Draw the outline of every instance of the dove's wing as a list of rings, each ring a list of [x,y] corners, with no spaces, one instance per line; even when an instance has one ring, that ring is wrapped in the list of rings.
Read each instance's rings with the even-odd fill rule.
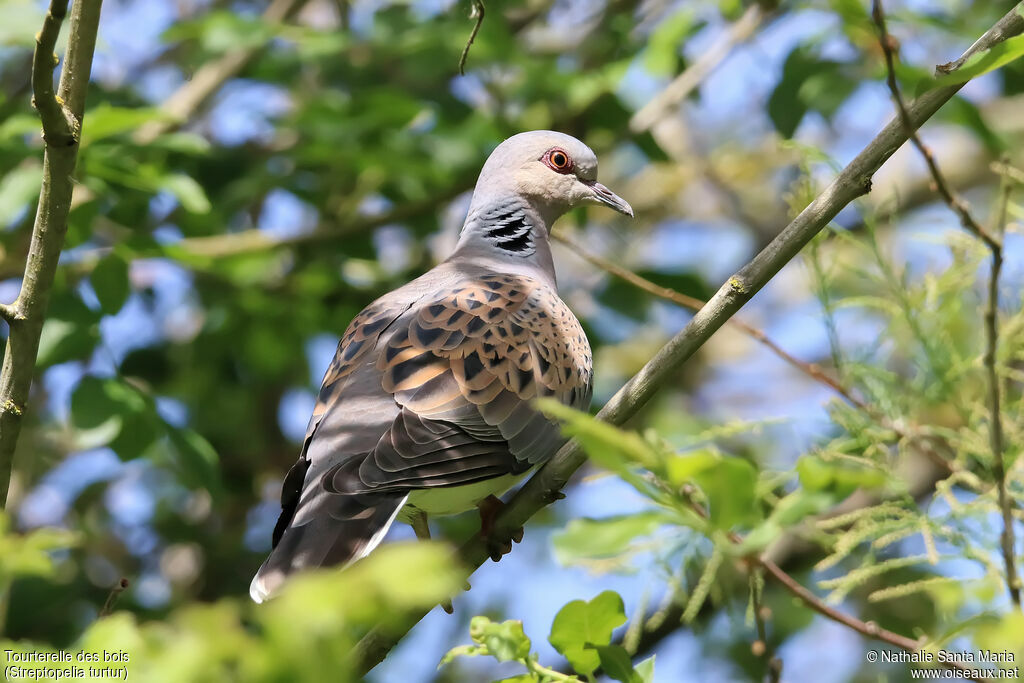
[[[274,551],[252,584],[254,597],[272,590],[278,579],[256,588],[262,576],[276,571],[280,579],[298,567],[343,563],[367,554],[379,541],[411,491],[468,484],[526,470],[552,456],[560,442],[559,428],[530,404],[535,397],[548,396],[579,408],[589,404],[592,374],[590,347],[578,322],[552,288],[542,281],[525,275],[480,273],[449,279],[440,287],[424,287],[425,275],[418,289],[430,292],[403,304],[398,296],[371,304],[349,327],[324,382],[300,460],[286,478]]]

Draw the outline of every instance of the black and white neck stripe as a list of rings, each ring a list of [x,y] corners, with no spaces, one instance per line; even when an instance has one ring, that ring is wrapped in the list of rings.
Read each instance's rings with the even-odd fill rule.
[[[475,227],[487,241],[503,251],[521,256],[531,256],[536,250],[534,239],[534,223],[530,216],[518,202],[485,207],[474,219]]]

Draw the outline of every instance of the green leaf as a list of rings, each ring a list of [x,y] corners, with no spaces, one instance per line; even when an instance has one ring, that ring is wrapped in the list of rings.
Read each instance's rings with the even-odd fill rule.
[[[37,367],[44,368],[54,364],[85,357],[89,354],[94,347],[98,337],[93,328],[59,318],[48,318],[44,322],[40,337],[37,360]]]
[[[585,676],[590,676],[601,664],[598,652],[594,650],[594,646],[610,645],[613,630],[627,621],[621,596],[612,591],[605,591],[590,601],[576,600],[567,603],[558,613],[553,622],[549,639],[550,644],[569,661],[577,672]]]
[[[168,120],[171,116],[160,109],[143,107],[137,108],[130,108],[113,106],[103,103],[87,111],[83,122],[81,148],[85,148],[97,141],[136,129],[149,121],[162,120]]]
[[[44,14],[36,3],[23,0],[5,0],[0,6],[0,45],[9,48],[15,46],[34,46],[33,36],[38,32],[43,20]]]
[[[639,537],[647,536],[671,520],[663,513],[654,511],[635,514],[614,516],[599,519],[583,518],[571,520],[562,531],[555,533],[552,539],[557,560],[565,565],[587,559],[607,558],[616,556],[626,551],[632,541]]]
[[[652,74],[660,76],[673,74],[677,69],[683,41],[694,29],[694,13],[691,8],[683,7],[660,22],[650,36],[643,54],[643,62],[646,70]]]
[[[130,292],[130,284],[128,274],[128,265],[122,257],[112,253],[102,258],[97,264],[90,275],[90,282],[104,311],[111,314],[118,312],[122,307],[127,299]]]
[[[535,402],[541,411],[564,422],[563,432],[578,439],[590,457],[606,468],[620,472],[632,462],[653,470],[659,465],[660,459],[648,443],[635,433],[620,430],[613,426],[603,422],[584,412],[575,410],[552,399],[539,399]]]
[[[761,550],[771,544],[788,528],[798,523],[808,516],[818,514],[835,504],[836,497],[826,492],[798,489],[781,500],[772,511],[768,518],[744,536],[742,542],[730,548],[737,554],[742,555]]]
[[[637,672],[633,668],[630,656],[624,648],[618,645],[595,646],[600,659],[600,665],[604,673],[612,679],[626,683],[644,683],[643,677]]]
[[[172,173],[162,177],[157,184],[159,188],[170,192],[180,201],[183,208],[192,213],[199,214],[207,214],[211,209],[211,205],[201,185],[188,175],[177,173]]]
[[[0,227],[7,226],[21,216],[30,203],[34,203],[39,194],[42,180],[42,166],[35,160],[29,160],[5,173],[0,180]]]
[[[531,642],[523,630],[521,621],[509,620],[499,623],[493,622],[486,617],[478,616],[471,620],[470,631],[472,639],[486,648],[486,652],[499,661],[514,661],[526,659],[530,653]]]
[[[152,442],[155,435],[151,429],[152,415],[146,400],[137,390],[116,379],[88,376],[83,378],[72,394],[71,407],[71,421],[77,432],[79,447],[96,447],[109,444],[123,459],[131,459],[141,454]]]
[[[976,53],[967,59],[961,67],[952,73],[944,74],[928,81],[921,82],[917,89],[917,95],[941,87],[961,84],[999,68],[1019,58],[1024,55],[1024,34],[1006,39],[987,50]]]
[[[640,677],[642,683],[654,683],[655,661],[655,655],[653,655],[635,666],[635,670]]]
[[[193,489],[202,488],[208,491],[214,499],[218,499],[222,491],[222,484],[220,474],[220,459],[215,449],[204,437],[194,430],[185,428],[180,429],[169,427],[169,435],[179,457],[179,470],[182,481]]]
[[[82,541],[77,534],[59,528],[42,528],[23,535],[11,532],[8,517],[0,511],[0,589],[6,589],[12,579],[19,576],[53,576],[55,572],[52,551],[76,546]]]
[[[827,461],[815,456],[803,456],[798,460],[796,468],[802,486],[809,491],[824,491],[832,493],[837,499],[844,499],[860,487],[869,490],[881,488],[887,484],[887,476],[880,470],[846,462]]]
[[[19,138],[28,134],[32,134],[39,135],[41,131],[41,123],[38,116],[26,114],[13,114],[0,124],[0,140],[7,140],[13,138]],[[2,15],[0,15],[0,20],[2,20]]]
[[[164,41],[175,42],[191,39],[198,39],[205,50],[215,53],[244,48],[253,48],[261,46],[274,35],[274,26],[258,17],[247,16],[227,11],[213,11],[194,21],[176,22],[161,35]]]
[[[486,654],[486,650],[482,646],[474,645],[460,645],[450,649],[442,658],[438,665],[438,669],[448,664],[458,657],[463,656],[480,656]]]
[[[760,517],[756,496],[757,471],[748,461],[734,457],[724,457],[707,449],[688,454],[671,457],[667,463],[668,479],[673,486],[680,486],[689,481],[695,482],[704,492],[708,499],[709,520],[716,529],[729,530],[735,525],[756,522]]]
[[[782,77],[773,92],[768,103],[768,113],[777,131],[785,138],[792,138],[805,114],[810,110],[818,111],[829,118],[856,88],[857,83],[848,77],[842,63],[822,59],[804,46],[797,46],[789,54],[784,64]]]
[[[315,630],[317,619],[328,625],[344,620],[369,621],[387,626],[405,610],[417,607],[431,607],[461,589],[462,581],[453,563],[450,548],[439,543],[421,542],[384,544],[358,563],[341,572],[331,571],[309,572],[288,581],[279,595],[256,611],[256,619],[272,628],[293,628],[300,622]]]

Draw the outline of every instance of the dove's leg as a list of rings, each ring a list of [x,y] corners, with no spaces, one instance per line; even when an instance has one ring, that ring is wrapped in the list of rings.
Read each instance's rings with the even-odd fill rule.
[[[504,503],[494,495],[490,495],[478,504],[478,508],[481,519],[481,536],[486,542],[491,559],[496,562],[500,561],[501,557],[510,552],[512,548],[513,541],[517,543],[521,542],[524,534],[524,528],[520,527],[512,533],[511,537],[506,539],[499,539],[494,537],[494,522],[500,510],[504,507]]]
[[[418,540],[431,540],[427,514],[419,509],[412,517],[411,525]],[[453,614],[453,608],[451,600],[446,600],[441,603],[442,609],[449,614]]]

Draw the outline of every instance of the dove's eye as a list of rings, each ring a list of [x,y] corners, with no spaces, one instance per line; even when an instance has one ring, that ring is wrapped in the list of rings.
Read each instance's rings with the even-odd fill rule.
[[[566,152],[559,148],[553,148],[547,152],[543,160],[548,167],[559,173],[568,173],[572,170],[573,164],[572,160]]]

